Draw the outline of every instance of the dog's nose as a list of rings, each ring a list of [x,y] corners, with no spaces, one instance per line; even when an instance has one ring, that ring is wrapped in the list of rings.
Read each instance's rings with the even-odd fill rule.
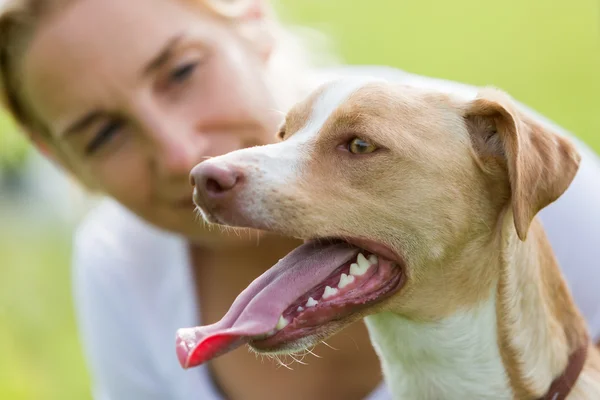
[[[190,174],[190,183],[196,188],[197,194],[200,198],[205,198],[212,199],[220,197],[229,192],[237,185],[241,177],[241,173],[237,170],[224,165],[219,165],[208,162],[203,162],[194,167]]]

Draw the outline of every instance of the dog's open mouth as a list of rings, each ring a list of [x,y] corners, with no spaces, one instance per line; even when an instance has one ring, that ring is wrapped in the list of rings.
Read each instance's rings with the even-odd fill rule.
[[[301,245],[281,260],[273,267],[255,280],[238,296],[225,316],[218,322],[211,325],[178,330],[176,343],[177,355],[183,368],[194,367],[247,343],[260,350],[274,351],[288,343],[314,334],[328,324],[342,319],[387,298],[400,289],[404,280],[399,258],[385,246],[365,240],[313,240]]]

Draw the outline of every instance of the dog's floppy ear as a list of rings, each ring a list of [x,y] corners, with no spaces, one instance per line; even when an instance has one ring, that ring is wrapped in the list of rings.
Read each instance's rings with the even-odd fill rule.
[[[489,159],[499,160],[504,166],[503,170],[508,172],[508,180],[511,192],[511,203],[516,231],[521,240],[526,240],[528,229],[533,219],[539,211],[560,197],[570,185],[578,170],[581,156],[569,140],[550,131],[519,112],[514,102],[506,93],[494,88],[484,88],[479,93],[476,99],[468,103],[464,114],[474,147],[482,163]]]

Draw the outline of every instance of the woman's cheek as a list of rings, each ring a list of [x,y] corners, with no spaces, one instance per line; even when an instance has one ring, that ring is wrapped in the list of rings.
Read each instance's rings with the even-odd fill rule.
[[[152,188],[152,169],[143,156],[136,152],[120,151],[96,170],[104,192],[125,205],[133,208],[146,207],[151,198]]]

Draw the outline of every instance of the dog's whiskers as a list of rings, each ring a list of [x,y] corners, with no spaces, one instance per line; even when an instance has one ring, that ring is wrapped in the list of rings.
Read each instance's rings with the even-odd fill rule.
[[[289,356],[295,361],[303,365],[309,365],[301,360],[299,360],[296,358],[291,354]]]
[[[276,361],[277,361],[279,365],[284,367],[289,370],[293,371],[293,368],[292,368],[287,364],[282,361],[276,354],[274,357]]]
[[[360,350],[358,343],[356,341],[351,335],[347,334],[350,339],[351,339],[355,346],[357,350]]]
[[[307,352],[312,355],[318,358],[322,358],[322,357],[318,355],[311,350],[310,349],[306,349]],[[314,347],[313,348],[314,350]]]
[[[338,349],[337,349],[330,345],[324,341],[320,342],[322,343],[333,350],[338,351],[340,350]]]

